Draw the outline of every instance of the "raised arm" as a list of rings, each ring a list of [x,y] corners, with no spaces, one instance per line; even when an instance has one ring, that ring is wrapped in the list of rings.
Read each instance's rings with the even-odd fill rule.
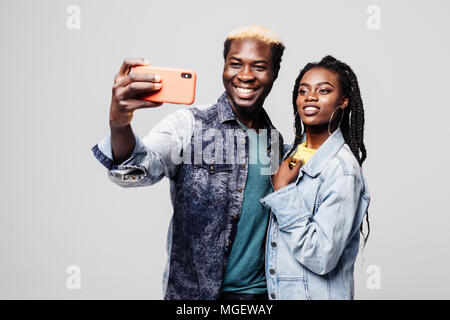
[[[149,63],[142,58],[132,58],[124,60],[118,73],[115,77],[114,84],[112,90],[112,96],[110,110],[109,121],[111,133],[111,141],[113,160],[117,165],[129,158],[135,146],[135,138],[130,124],[132,120],[134,111],[141,108],[152,108],[160,106],[162,104],[139,99],[139,95],[146,94],[160,90],[161,86],[161,79],[159,75],[149,74],[130,74],[131,68],[135,66],[146,65]]]
[[[146,64],[142,59],[126,59],[115,80],[110,112],[110,132],[96,145],[92,149],[94,155],[108,170],[109,178],[115,183],[123,187],[136,187],[154,184],[164,177],[174,178],[181,162],[178,157],[189,143],[193,128],[193,115],[189,110],[184,108],[172,114],[167,116],[154,127],[142,141],[132,130],[130,124],[134,110],[141,108],[150,108],[159,106],[162,104],[136,99],[142,94],[160,89],[157,81],[161,81],[156,75],[140,74],[129,74],[129,70],[132,66]]]

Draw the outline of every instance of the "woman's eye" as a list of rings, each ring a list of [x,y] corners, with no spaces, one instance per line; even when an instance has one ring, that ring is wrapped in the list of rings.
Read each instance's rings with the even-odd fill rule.
[[[324,94],[326,94],[330,92],[332,90],[326,89],[321,89],[320,88],[319,93]]]
[[[236,62],[232,62],[231,64],[230,62],[230,66],[234,68],[238,68],[242,65],[241,64]]]
[[[307,93],[307,91],[303,89],[300,89],[299,92],[299,94],[303,95]]]

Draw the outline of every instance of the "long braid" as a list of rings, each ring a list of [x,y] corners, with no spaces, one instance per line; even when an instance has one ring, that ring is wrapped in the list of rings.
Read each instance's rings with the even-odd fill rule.
[[[301,71],[295,82],[292,100],[295,118],[295,122],[296,136],[293,147],[288,154],[292,155],[297,146],[301,141],[304,133],[300,118],[297,114],[297,102],[299,85],[301,80],[306,72],[314,68],[324,68],[338,74],[341,90],[341,95],[347,97],[349,102],[347,107],[343,111],[342,119],[340,127],[345,141],[361,166],[367,156],[367,154],[363,139],[364,133],[364,110],[358,82],[355,74],[351,68],[346,64],[329,55],[317,63],[308,63]],[[367,235],[364,236],[363,229],[363,224],[361,222],[360,231],[364,239],[364,247],[366,243],[370,232],[368,212],[366,212],[366,218],[368,230]]]
[[[303,134],[304,134],[303,129],[302,122],[299,114],[298,113],[296,102],[298,95],[298,90],[300,82],[306,72],[315,67],[315,64],[309,63],[301,70],[299,75],[296,79],[292,95],[293,95],[292,102],[294,115],[295,119],[294,118],[295,128],[295,138],[293,146],[291,150],[289,151],[288,156],[291,156],[295,150],[298,144],[301,142]]]

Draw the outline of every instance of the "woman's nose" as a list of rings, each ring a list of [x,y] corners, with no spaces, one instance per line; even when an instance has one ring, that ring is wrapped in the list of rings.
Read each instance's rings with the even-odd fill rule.
[[[305,99],[307,101],[317,101],[318,99],[317,95],[313,92],[309,93],[308,93]]]

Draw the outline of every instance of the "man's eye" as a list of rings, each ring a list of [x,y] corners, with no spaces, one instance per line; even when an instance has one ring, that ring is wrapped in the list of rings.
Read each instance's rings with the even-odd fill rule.
[[[238,68],[242,65],[241,64],[236,62],[232,62],[231,64],[230,62],[230,66],[234,68]]]
[[[266,69],[266,67],[261,65],[258,65],[254,66],[254,69],[258,71],[265,71]]]

